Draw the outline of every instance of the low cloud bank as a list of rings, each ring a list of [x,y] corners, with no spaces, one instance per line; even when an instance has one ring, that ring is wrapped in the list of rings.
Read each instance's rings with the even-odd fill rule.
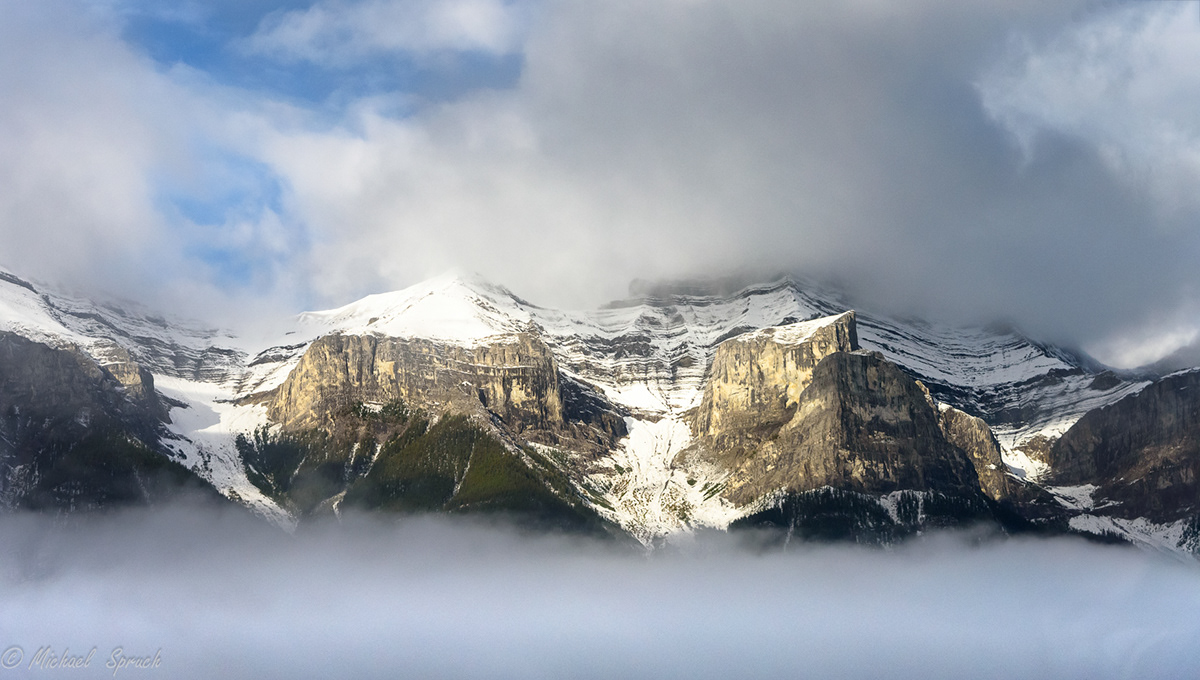
[[[956,535],[937,536],[890,551],[840,546],[794,545],[785,552],[759,550],[728,534],[703,535],[683,547],[647,555],[635,549],[563,537],[524,534],[509,528],[440,517],[391,521],[360,517],[287,536],[244,515],[179,506],[166,511],[123,513],[72,524],[34,516],[0,517],[0,649],[3,677],[112,677],[112,650],[131,657],[159,655],[159,668],[120,668],[116,677],[227,678],[323,677],[520,678],[946,677],[1105,678],[1189,677],[1200,669],[1200,568],[1154,555],[1071,540],[975,541]],[[87,669],[49,669],[36,663],[37,652],[49,646],[57,655],[96,653]]]

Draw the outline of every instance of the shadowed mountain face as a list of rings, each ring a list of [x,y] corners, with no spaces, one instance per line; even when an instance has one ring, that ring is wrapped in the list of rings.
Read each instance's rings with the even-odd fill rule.
[[[1001,500],[1011,495],[1016,482],[1011,481],[1004,462],[1000,445],[983,419],[965,413],[942,403],[939,407],[940,412],[939,425],[943,435],[948,442],[968,454],[974,466],[978,478],[980,489],[992,500]]]
[[[130,359],[114,365],[115,373],[97,364],[92,358],[73,348],[55,349],[9,333],[0,333],[0,507],[57,510],[88,510],[129,503],[138,504],[161,500],[186,487],[212,495],[211,488],[186,468],[155,451],[164,408],[154,390],[151,375]]]
[[[1200,370],[1167,377],[1114,404],[1086,414],[1051,447],[1049,457],[1054,482],[1063,485],[1093,485],[1099,487],[1092,497],[1099,504],[1110,504],[1109,513],[1126,518],[1147,517],[1157,521],[1167,522],[1195,516],[1200,508],[1200,485],[1197,480],[1200,469]]]
[[[724,292],[697,285],[666,289],[587,313],[538,309],[497,286],[468,277],[448,276],[330,310],[301,315],[264,349],[190,327],[176,333],[166,319],[52,296],[15,277],[0,279],[0,498],[6,507],[87,508],[153,500],[167,477],[183,483],[197,478],[284,526],[343,511],[504,513],[540,527],[634,536],[646,544],[702,527],[776,526],[801,536],[887,542],[932,527],[982,522],[1004,526],[1109,533],[1185,549],[1182,533],[1196,517],[1194,373],[1150,383],[1126,380],[1081,357],[1029,341],[1012,330],[948,329],[840,309],[834,296],[789,280]]]

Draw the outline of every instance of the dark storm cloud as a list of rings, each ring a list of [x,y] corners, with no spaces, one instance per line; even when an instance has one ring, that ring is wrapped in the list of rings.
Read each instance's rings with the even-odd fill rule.
[[[44,68],[24,81],[13,48],[2,81],[8,114],[30,102],[45,109],[38,130],[61,130],[59,146],[85,150],[79,188],[53,172],[70,161],[52,146],[0,149],[0,170],[15,176],[46,166],[20,198],[0,192],[0,220],[13,235],[30,223],[44,230],[46,247],[14,236],[0,254],[45,264],[70,253],[100,275],[107,269],[67,246],[79,232],[102,245],[137,238],[147,261],[179,263],[153,270],[180,299],[204,298],[204,287],[238,287],[245,298],[331,304],[414,281],[452,266],[475,269],[543,305],[592,305],[622,294],[629,279],[790,270],[838,279],[864,306],[970,322],[1007,318],[1040,337],[1082,345],[1117,363],[1148,361],[1197,336],[1200,201],[1200,130],[1194,118],[1200,27],[1188,3],[1016,2],[1002,6],[934,0],[900,4],[863,0],[833,5],[755,0],[733,3],[711,1],[508,3],[474,0],[371,2],[282,6],[230,41],[228,52],[325,72],[372,68],[400,52],[424,59],[520,58],[521,72],[444,101],[404,92],[370,94],[318,114],[303,102],[279,103],[269,92],[219,86],[219,74],[157,65],[111,31],[93,30],[85,42],[49,20],[23,23],[17,45],[57,36],[75,49],[36,52]],[[199,164],[187,140],[197,138],[263,170],[255,181],[280,189],[270,205],[224,210],[226,224],[195,225],[158,192],[164,167],[173,178],[212,175],[210,185],[236,180],[238,173],[178,171]],[[95,113],[75,96],[58,95],[56,73],[82,83],[97,69],[125,87],[104,88]],[[381,30],[408,15],[437,31]],[[8,140],[29,139],[23,127],[0,120]],[[118,134],[94,135],[79,117]],[[89,199],[98,185],[113,204]]]
[[[0,517],[0,538],[9,549],[0,554],[0,654],[19,646],[24,664],[0,674],[35,678],[53,671],[27,667],[40,647],[80,654],[98,648],[89,670],[70,670],[71,677],[114,677],[104,665],[119,646],[127,656],[161,655],[157,670],[125,669],[115,677],[230,678],[339,677],[601,678],[814,677],[876,678],[1154,678],[1191,677],[1200,667],[1193,643],[1199,634],[1200,574],[1194,566],[1135,551],[1065,540],[984,542],[973,546],[970,537],[939,536],[892,551],[795,545],[787,552],[759,552],[723,534],[703,536],[684,548],[646,555],[628,548],[557,537],[523,535],[503,527],[442,519],[410,519],[398,524],[360,518],[288,536],[245,515],[217,515],[192,506],[151,513],[127,513],[68,526],[44,517]]]

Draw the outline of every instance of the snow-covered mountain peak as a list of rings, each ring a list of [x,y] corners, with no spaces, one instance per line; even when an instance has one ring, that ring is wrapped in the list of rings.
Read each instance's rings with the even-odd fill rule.
[[[460,345],[471,345],[488,339],[532,330],[532,320],[524,304],[505,288],[490,283],[478,275],[452,271],[397,291],[370,295],[342,307],[321,311],[303,313],[297,317],[298,326],[307,336],[340,333],[354,335],[376,334],[394,337],[413,337],[447,342]]]
[[[50,344],[56,344],[60,338],[70,342],[77,342],[84,339],[75,335],[56,318],[33,284],[0,268],[0,329],[16,333],[25,337]]]
[[[104,365],[115,346],[125,350],[137,361],[156,373],[193,379],[202,376],[206,380],[225,380],[237,373],[244,353],[235,347],[236,337],[196,321],[165,316],[128,300],[90,299],[53,290],[51,286],[37,282],[32,282],[0,269],[0,329],[55,347],[75,345]]]

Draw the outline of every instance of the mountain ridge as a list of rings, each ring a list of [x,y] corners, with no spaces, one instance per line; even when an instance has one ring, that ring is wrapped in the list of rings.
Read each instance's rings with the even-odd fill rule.
[[[114,347],[147,372],[169,411],[158,446],[167,456],[186,465],[227,496],[288,527],[300,519],[288,500],[256,485],[236,438],[261,430],[285,436],[340,431],[344,419],[359,433],[376,410],[394,402],[427,413],[434,423],[445,413],[469,418],[538,475],[560,475],[570,486],[552,491],[649,542],[701,527],[725,528],[777,491],[759,489],[756,499],[730,501],[729,470],[720,460],[683,454],[703,437],[695,421],[713,380],[713,363],[722,348],[760,336],[776,347],[794,327],[832,328],[850,312],[855,341],[836,351],[849,354],[860,347],[876,357],[873,372],[895,364],[925,395],[904,397],[905,409],[933,409],[919,428],[923,437],[964,453],[968,465],[985,469],[977,482],[990,502],[1001,502],[1013,489],[1047,476],[1051,466],[1036,442],[1060,438],[1086,413],[1140,392],[1150,382],[1123,378],[1077,354],[1033,341],[1011,329],[955,328],[846,310],[833,294],[790,277],[725,292],[691,282],[643,287],[652,293],[592,310],[555,310],[537,306],[478,276],[450,272],[399,291],[372,295],[335,309],[299,314],[256,349],[231,336],[193,326],[174,327],[165,319],[66,300],[8,273],[0,280],[0,328],[52,343],[76,341],[99,362],[114,363]],[[340,397],[311,402],[316,420],[292,421],[279,407],[280,393],[318,346],[331,348],[338,338],[376,338],[353,358],[342,349],[325,350],[328,365],[361,366],[312,384],[336,389]],[[364,473],[356,442],[346,440],[337,492],[322,507],[337,512],[337,495],[349,493]],[[541,402],[533,421],[510,408],[533,395]],[[876,399],[853,379],[837,399]],[[793,397],[803,392],[793,378],[777,377],[763,383],[790,389]],[[837,417],[828,432],[868,426]],[[407,384],[407,389],[368,387],[367,374],[381,386]],[[518,375],[531,370],[541,376],[526,384]],[[386,442],[374,442],[373,463]],[[747,367],[761,371],[762,356]],[[792,344],[812,341],[801,332]]]

